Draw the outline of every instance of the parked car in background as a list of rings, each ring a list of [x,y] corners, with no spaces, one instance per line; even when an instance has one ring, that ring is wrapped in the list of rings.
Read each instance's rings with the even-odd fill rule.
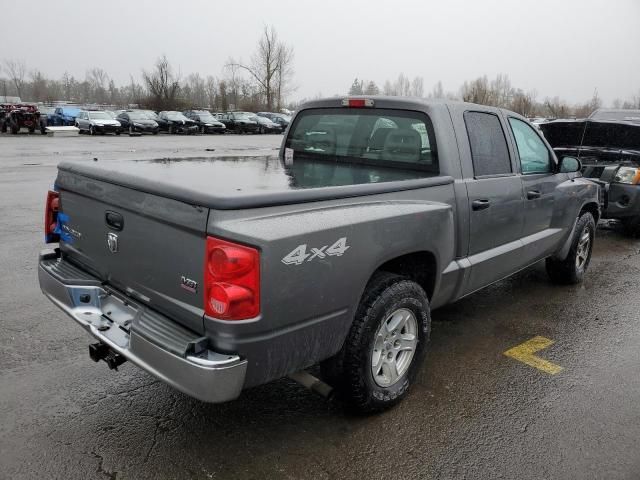
[[[267,133],[282,133],[284,129],[282,126],[274,122],[268,118],[263,116],[254,115],[251,119],[255,120],[258,124],[258,133],[264,134]]]
[[[159,131],[159,126],[157,122],[151,119],[147,113],[143,111],[133,110],[129,110],[121,113],[117,118],[122,125],[122,129],[130,134],[139,133],[150,133],[156,135]]]
[[[584,176],[601,186],[602,218],[619,219],[628,235],[640,236],[640,111],[626,110],[628,111],[599,112],[584,120],[559,120],[539,125],[544,135],[559,157],[569,155],[578,158],[582,163],[582,171]]]
[[[183,112],[186,117],[194,121],[198,127],[200,133],[225,133],[226,129],[225,125],[211,114],[211,113],[205,110],[191,110]]]
[[[139,109],[135,111],[143,113],[147,118],[156,122],[159,127],[159,131],[167,131],[169,124],[168,120],[160,118],[157,112],[151,110],[143,109]]]
[[[110,133],[120,135],[121,131],[121,123],[110,116],[107,112],[100,110],[84,110],[79,112],[76,117],[75,126],[79,129],[79,133],[87,132],[91,135]]]
[[[79,107],[68,107],[56,107],[54,114],[52,115],[53,125],[56,126],[74,126],[76,117],[81,110]]]
[[[165,121],[159,125],[161,130],[165,131],[171,134],[177,133],[190,134],[197,133],[198,127],[194,121],[188,118],[180,112],[176,111],[163,111],[158,114],[160,119]]]
[[[253,118],[256,114],[248,112],[228,112],[222,116],[221,122],[225,124],[228,131],[232,131],[236,133],[256,133],[258,130],[258,122]]]
[[[258,112],[257,115],[260,116],[265,117],[269,119],[273,122],[281,126],[283,130],[287,128],[291,120],[291,117],[284,114],[271,112]]]

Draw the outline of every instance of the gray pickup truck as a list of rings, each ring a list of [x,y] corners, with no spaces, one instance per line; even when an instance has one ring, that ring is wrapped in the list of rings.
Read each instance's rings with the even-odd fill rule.
[[[557,158],[547,143],[523,117],[505,110],[464,103],[375,97],[327,99],[303,105],[288,128],[278,157],[165,159],[160,160],[60,163],[54,190],[48,193],[46,208],[46,242],[60,244],[40,253],[39,280],[43,293],[99,341],[90,346],[90,356],[116,369],[126,359],[187,394],[207,402],[223,402],[237,398],[243,389],[278,379],[320,363],[322,376],[352,408],[362,411],[382,410],[402,399],[424,358],[430,331],[430,310],[454,301],[544,259],[551,279],[563,283],[580,282],[589,264],[599,212],[598,186],[580,177],[580,163],[574,157]]]

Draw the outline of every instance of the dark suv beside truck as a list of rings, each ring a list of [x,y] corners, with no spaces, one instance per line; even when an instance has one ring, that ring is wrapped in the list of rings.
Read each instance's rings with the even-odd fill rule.
[[[62,162],[46,204],[45,240],[53,245],[39,254],[39,281],[45,295],[95,338],[89,354],[113,368],[128,360],[182,391],[203,401],[222,402],[235,399],[244,389],[297,373],[320,362],[323,377],[353,409],[368,412],[387,408],[404,397],[423,362],[431,329],[431,310],[457,300],[544,259],[551,280],[560,283],[580,283],[589,265],[599,212],[598,185],[581,178],[579,162],[573,157],[558,158],[542,136],[521,116],[505,110],[471,104],[377,97],[317,100],[304,105],[297,111],[277,157],[233,157],[101,162]]]

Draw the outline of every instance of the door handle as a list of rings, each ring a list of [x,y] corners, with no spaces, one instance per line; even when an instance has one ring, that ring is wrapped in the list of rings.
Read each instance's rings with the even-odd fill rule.
[[[527,191],[527,198],[528,200],[537,199],[541,197],[541,192],[536,190],[530,190],[532,191]]]
[[[472,203],[472,210],[477,211],[486,209],[490,207],[490,201],[485,199],[480,199],[478,200],[474,200]]]

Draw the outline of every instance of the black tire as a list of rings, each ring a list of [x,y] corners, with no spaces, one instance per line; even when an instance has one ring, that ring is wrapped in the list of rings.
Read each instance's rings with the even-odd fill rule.
[[[129,136],[130,136],[134,135],[135,131],[134,130],[133,125],[129,125],[129,129],[128,132]]]
[[[115,130],[115,135],[118,136],[122,135],[121,134],[121,133],[118,129],[116,132]]]
[[[3,120],[0,123],[0,132],[2,133],[6,133],[7,131],[7,122]]]
[[[321,363],[322,376],[336,388],[339,395],[351,409],[359,413],[369,413],[388,409],[405,397],[414,378],[423,361],[430,334],[431,321],[429,303],[426,293],[417,283],[401,276],[384,272],[376,273],[367,286],[356,312],[354,320],[346,340],[340,352],[333,357]],[[401,375],[390,386],[381,386],[374,377],[372,364],[372,360],[376,352],[384,358],[383,353],[375,349],[377,334],[384,324],[389,322],[393,313],[401,310],[411,312],[415,321],[417,343],[409,363]]]
[[[581,283],[588,268],[592,253],[596,228],[596,224],[593,215],[588,212],[584,212],[577,221],[569,253],[564,260],[558,260],[551,257],[546,260],[546,269],[549,276],[554,283],[563,284],[574,284]],[[584,245],[586,240],[588,240],[588,244]]]
[[[621,219],[624,234],[634,238],[640,237],[640,216],[636,216],[634,217],[629,217]]]
[[[168,128],[168,132],[169,134],[173,134],[174,133],[174,129],[172,125],[171,124]]]
[[[30,134],[34,133],[35,131],[35,127],[30,127],[28,130]]]
[[[95,136],[96,134],[95,130],[93,126],[94,125],[90,125],[89,129],[89,133],[91,136]]]
[[[159,132],[156,130],[151,133],[154,135],[158,135]]]
[[[19,127],[16,123],[11,123],[10,128],[12,134],[18,134],[20,128]]]

